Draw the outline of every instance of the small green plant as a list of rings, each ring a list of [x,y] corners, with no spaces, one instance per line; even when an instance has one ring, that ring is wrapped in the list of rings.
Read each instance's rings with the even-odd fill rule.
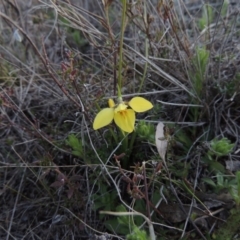
[[[146,235],[148,234],[143,230],[141,230],[136,226],[134,226],[133,231],[132,233],[127,235],[126,238],[128,240],[147,240],[150,238]]]
[[[219,172],[217,173],[216,177],[216,181],[211,180],[213,179],[208,178],[204,178],[203,181],[210,185],[214,190],[217,193],[221,192],[223,190],[228,190],[235,202],[238,208],[240,205],[240,171],[237,171],[234,179],[232,176],[227,176]]]
[[[209,25],[213,22],[213,18],[214,16],[212,7],[208,4],[205,4],[203,10],[202,17],[200,18],[198,23],[200,31],[202,31],[205,27]]]
[[[237,206],[239,209],[240,203],[240,171],[238,171],[236,172],[236,176],[235,180],[236,184],[235,187],[234,187],[230,189],[230,193],[233,198],[234,199]]]
[[[218,84],[217,83],[217,87],[221,93],[226,93],[228,98],[231,98],[239,91],[240,87],[240,73],[236,73],[236,74],[233,79],[229,79],[229,81],[225,81]]]
[[[214,190],[214,192],[218,193],[222,191],[223,190],[227,190],[231,193],[233,193],[237,186],[236,179],[231,177],[227,176],[220,172],[219,171],[216,175],[216,181],[211,180],[213,179],[208,178],[204,178],[203,181],[210,185]]]
[[[140,120],[136,128],[137,138],[138,136],[141,140],[148,141],[151,143],[154,143],[155,139],[155,126],[153,124],[145,122],[146,121]]]
[[[152,223],[147,217],[142,214],[138,212],[127,212],[127,211],[125,207],[126,206],[120,205],[116,208],[116,212],[105,211],[101,211],[100,213],[112,215],[117,217],[111,219],[105,222],[106,227],[110,229],[112,231],[122,234],[126,236],[126,239],[133,240],[155,240],[156,238]],[[144,221],[147,221],[149,228],[150,237],[148,237],[146,232],[144,230],[140,230],[138,226],[135,223],[135,217],[139,217],[140,216],[146,220]]]
[[[109,219],[104,222],[105,226],[111,231],[118,233],[118,234],[135,236],[135,237],[139,235],[141,236],[141,234],[134,230],[136,230],[136,227],[141,233],[145,231],[140,231],[136,225],[135,220],[135,218],[133,221],[133,217],[129,215],[123,215],[125,216],[120,216],[112,218]],[[120,205],[116,207],[115,206],[114,210],[117,214],[118,212],[120,213],[127,212],[126,208],[122,205]],[[138,215],[137,218],[139,218]],[[141,218],[140,218],[141,220],[143,219]],[[106,210],[108,209],[103,209]],[[142,239],[141,237],[140,239]],[[147,239],[146,237],[145,239]],[[132,234],[129,234],[130,233]]]
[[[215,138],[208,143],[208,149],[209,149],[206,153],[205,157],[203,159],[204,162],[209,165],[210,168],[215,171],[224,173],[225,171],[225,167],[220,163],[222,162],[218,161],[219,157],[225,156],[229,154],[232,151],[234,144],[231,144],[230,140],[229,140],[226,138],[219,139]]]
[[[202,104],[202,100],[204,93],[204,85],[206,77],[207,72],[207,68],[209,60],[209,52],[205,47],[201,48],[197,47],[195,56],[192,59],[192,63],[193,67],[190,71],[190,75],[192,86],[192,90],[195,96],[194,99],[192,96],[191,102],[194,104]],[[190,117],[193,122],[197,122],[199,120],[201,113],[202,115],[202,109],[197,106],[192,106],[190,110]],[[193,136],[197,135],[196,134],[196,128],[193,128],[192,133]]]
[[[226,138],[223,138],[219,140],[216,138],[210,142],[210,148],[207,154],[210,160],[211,159],[214,157],[214,156],[218,158],[219,157],[225,156],[227,155],[233,150],[234,144],[231,144],[230,140]]]
[[[94,203],[94,209],[97,210],[102,209],[100,210],[110,211],[115,209],[116,199],[117,199],[117,195],[116,191],[109,191],[107,187],[103,182],[99,182],[99,190],[97,193],[93,194],[92,195],[92,200]]]
[[[202,95],[203,85],[205,81],[206,73],[209,60],[209,51],[204,48],[198,48],[200,47],[196,48],[196,54],[193,58],[192,60],[193,66],[193,70],[190,74],[192,82],[193,89],[199,99],[200,97],[201,99]]]
[[[221,11],[221,16],[224,17],[228,14],[227,13],[229,5],[229,0],[224,0]]]
[[[83,35],[79,29],[75,29],[71,27],[71,20],[70,22],[67,18],[61,17],[59,18],[62,24],[67,27],[67,31],[70,35],[71,37],[78,46],[81,47],[87,44],[88,43],[86,39],[83,36]]]
[[[69,136],[68,134],[68,137],[66,141],[66,144],[72,148],[72,154],[78,157],[82,157],[83,159],[84,155],[83,145],[82,141],[79,140],[74,134],[70,134]]]
[[[180,129],[176,131],[175,137],[176,141],[180,143],[182,147],[185,151],[188,151],[192,144],[192,140],[190,139],[189,134],[182,129]]]

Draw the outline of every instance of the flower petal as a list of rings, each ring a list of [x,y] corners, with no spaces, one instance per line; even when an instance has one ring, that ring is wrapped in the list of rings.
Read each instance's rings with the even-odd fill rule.
[[[127,132],[131,133],[134,129],[135,119],[135,112],[131,109],[127,109],[127,110],[120,112],[115,113],[114,116],[114,120],[117,126],[124,131]]]
[[[112,108],[104,108],[106,109],[102,109],[97,115],[94,120],[93,125],[93,129],[96,130],[105,126],[109,124],[110,124],[113,119],[114,113],[114,109]]]
[[[109,107],[112,108],[115,106],[115,103],[113,99],[109,99],[108,102]]]
[[[131,99],[129,103],[128,103],[131,108],[136,112],[144,112],[152,108],[153,107],[152,103],[144,98],[140,97],[135,97]]]

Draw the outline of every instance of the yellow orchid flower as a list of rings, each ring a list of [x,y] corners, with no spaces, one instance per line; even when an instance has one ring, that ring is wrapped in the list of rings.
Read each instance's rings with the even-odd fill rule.
[[[94,120],[93,126],[94,130],[96,130],[105,126],[109,124],[114,120],[114,121],[119,128],[126,132],[127,132],[131,133],[134,129],[135,121],[135,112],[144,112],[152,108],[153,107],[152,103],[145,99],[141,97],[133,97],[129,102],[125,102],[121,100],[120,100],[118,104],[115,104],[113,100],[109,98],[108,105],[109,103],[109,108],[102,109],[97,115]],[[128,108],[129,105],[132,108]]]

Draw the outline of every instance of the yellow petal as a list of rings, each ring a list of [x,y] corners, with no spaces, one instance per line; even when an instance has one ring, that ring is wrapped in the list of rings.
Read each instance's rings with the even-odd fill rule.
[[[128,103],[131,108],[136,112],[144,112],[152,108],[153,107],[152,103],[145,99],[146,98],[139,97],[135,97],[131,99],[129,103]]]
[[[115,106],[115,101],[114,103],[113,99],[109,99],[108,102],[109,107],[112,108]]]
[[[97,115],[94,120],[93,125],[93,129],[96,130],[105,126],[109,124],[110,124],[113,119],[114,113],[114,109],[112,108],[106,108],[102,110],[101,110]]]
[[[134,129],[135,119],[135,112],[131,109],[127,109],[127,110],[120,112],[115,113],[114,116],[114,120],[117,126],[124,131],[127,132],[131,133]]]

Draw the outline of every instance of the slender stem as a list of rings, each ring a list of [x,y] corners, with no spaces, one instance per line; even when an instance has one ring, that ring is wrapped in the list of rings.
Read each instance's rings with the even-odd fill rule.
[[[131,140],[129,146],[129,151],[132,152],[133,147],[137,134],[136,130],[132,132],[134,133],[131,134]]]
[[[138,88],[138,93],[140,93],[142,89],[144,81],[146,77],[148,65],[148,62],[145,62],[143,75],[141,80],[139,90]],[[145,57],[148,58],[148,53],[149,55],[148,48],[149,50],[149,45],[147,37],[145,39]]]
[[[113,72],[114,86],[113,93],[114,97],[116,93],[116,87],[117,83],[116,78],[116,64],[117,52],[115,48],[115,40],[114,35],[112,31],[109,17],[109,6],[110,5],[106,4],[105,9],[105,13],[106,17],[107,25],[108,32],[111,40],[114,52],[113,59]]]
[[[149,220],[151,221],[150,207],[149,204],[148,191],[148,187],[146,173],[146,163],[144,160],[142,163],[143,170],[144,180],[145,197],[146,202],[147,214]]]
[[[109,129],[114,140],[117,145],[119,142],[117,136],[113,130],[112,127],[109,127]]]
[[[112,31],[110,22],[109,17],[109,7],[108,4],[105,8],[106,19],[107,23],[107,27],[109,35],[113,44],[114,44],[114,35]]]
[[[149,43],[147,31],[148,31],[147,13],[146,5],[146,1],[144,1],[144,20],[146,28],[145,46],[145,58],[148,59],[149,51]],[[142,77],[138,91],[138,93],[140,93],[142,89],[144,81],[146,77],[148,65],[148,63],[146,60],[145,62],[143,75]]]
[[[127,0],[122,0],[123,5],[122,7],[122,11],[121,28],[120,36],[119,49],[119,61],[118,82],[118,97],[121,97],[122,79],[122,73],[123,55],[123,43],[125,27],[126,17],[126,12]]]
[[[125,153],[127,157],[123,159],[125,160],[123,162],[122,160],[122,167],[125,168],[128,166],[128,162],[126,160],[130,158],[128,157],[131,155],[129,155],[131,152],[131,150],[129,150],[129,135],[125,132],[123,130],[119,129],[121,133],[122,139],[122,146],[121,150]]]

